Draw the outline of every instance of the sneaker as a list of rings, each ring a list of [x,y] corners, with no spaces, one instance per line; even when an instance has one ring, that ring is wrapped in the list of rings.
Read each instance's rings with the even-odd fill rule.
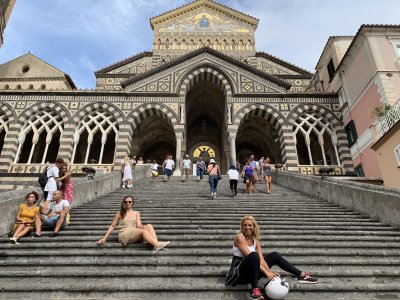
[[[9,239],[9,242],[12,244],[21,244],[18,242],[18,238],[17,237],[13,237]]]
[[[42,236],[36,233],[34,233],[32,237],[37,238],[41,237]]]
[[[235,197],[235,191],[233,189],[232,192],[233,197]]]
[[[54,232],[50,234],[49,233],[49,237],[57,237],[58,235],[58,233]]]
[[[306,274],[302,277],[298,277],[298,283],[313,284],[315,284],[319,282],[320,281],[316,278],[311,276],[312,275],[308,272],[303,272]]]
[[[263,296],[260,288],[254,288],[253,290],[252,288],[250,299],[253,300],[264,300],[264,297]]]
[[[164,248],[171,243],[169,242],[171,241],[167,241],[165,242],[159,242],[155,248],[154,246],[154,250],[157,251],[158,251]]]

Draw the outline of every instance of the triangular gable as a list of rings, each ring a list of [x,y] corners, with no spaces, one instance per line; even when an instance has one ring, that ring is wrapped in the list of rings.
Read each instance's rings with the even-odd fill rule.
[[[206,7],[213,10],[217,11],[227,16],[240,21],[249,25],[256,29],[258,25],[259,20],[253,17],[238,11],[216,2],[211,0],[197,0],[190,3],[152,18],[150,20],[151,28],[154,30],[156,26],[171,20],[185,13],[201,8]]]
[[[0,77],[5,78],[12,78],[31,77],[29,78],[38,77],[64,77],[65,73],[30,53],[26,53],[28,54],[23,55],[5,63],[0,66]]]
[[[262,60],[261,62],[260,69],[269,74],[280,75],[301,75],[312,76],[312,74],[308,71],[290,63],[283,60],[267,53],[263,52],[257,52],[255,56]]]
[[[37,78],[59,78],[66,81],[72,89],[76,89],[76,87],[70,76],[62,71],[30,53],[26,54],[0,65],[0,78],[7,79]]]
[[[128,70],[129,69],[137,62],[143,59],[143,58],[152,57],[153,53],[151,52],[143,52],[136,55],[132,56],[103,68],[96,71],[95,72],[96,76],[97,74],[116,73],[133,73],[128,71],[124,72],[124,70]],[[138,73],[142,73],[145,71],[141,71],[139,72],[135,72]]]
[[[136,76],[121,83],[122,87],[126,89],[126,91],[134,93],[166,93],[179,94],[180,85],[191,70],[205,66],[215,69],[217,73],[221,73],[232,86],[233,93],[238,94],[284,93],[290,88],[290,84],[283,80],[254,68],[247,64],[234,59],[210,48],[204,47],[154,69],[141,75]]]

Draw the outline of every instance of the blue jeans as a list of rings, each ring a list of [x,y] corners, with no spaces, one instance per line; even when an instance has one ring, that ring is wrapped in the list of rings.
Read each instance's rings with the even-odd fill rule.
[[[50,217],[46,216],[44,216],[44,219],[42,223],[44,225],[53,228],[55,227],[59,218],[59,215],[57,214],[55,214]],[[66,226],[67,221],[65,217],[65,219],[64,222],[62,226],[62,227]]]
[[[209,175],[210,192],[212,193],[216,193],[217,191],[218,179],[218,175]]]
[[[204,175],[204,169],[197,168],[197,176],[201,178],[199,179],[202,179]]]

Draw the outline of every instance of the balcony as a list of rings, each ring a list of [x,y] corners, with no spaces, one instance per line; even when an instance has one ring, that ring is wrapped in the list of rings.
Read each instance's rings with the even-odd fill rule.
[[[378,118],[377,124],[375,126],[376,131],[378,139],[380,138],[396,124],[400,119],[400,100],[398,100],[382,117]]]

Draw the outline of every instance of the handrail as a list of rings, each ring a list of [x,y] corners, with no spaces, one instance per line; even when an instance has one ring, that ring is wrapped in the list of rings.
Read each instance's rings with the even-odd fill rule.
[[[375,127],[376,129],[377,134],[379,138],[381,137],[395,125],[400,119],[400,100],[398,100],[382,117],[378,118],[378,121]]]

